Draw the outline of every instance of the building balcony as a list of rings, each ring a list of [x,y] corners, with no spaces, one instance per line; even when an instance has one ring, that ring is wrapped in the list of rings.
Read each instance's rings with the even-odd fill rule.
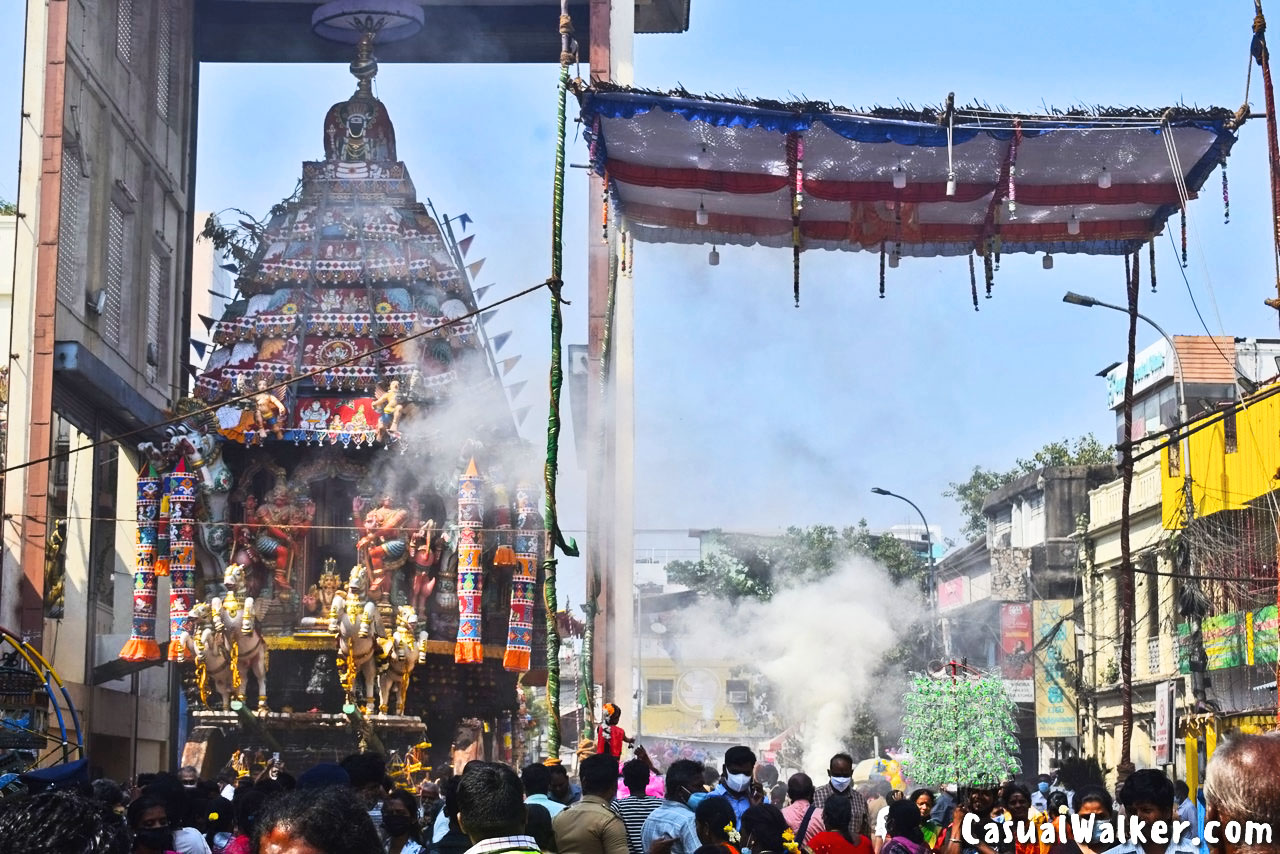
[[[1136,462],[1130,504],[1131,515],[1147,509],[1160,507],[1162,499],[1160,461],[1158,456],[1151,456]],[[1092,491],[1089,496],[1089,527],[1095,530],[1121,521],[1123,507],[1122,480],[1116,479]]]

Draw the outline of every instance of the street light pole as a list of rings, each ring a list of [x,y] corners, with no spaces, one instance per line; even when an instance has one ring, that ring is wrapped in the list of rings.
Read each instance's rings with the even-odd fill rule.
[[[1177,448],[1182,463],[1184,503],[1184,525],[1189,525],[1194,517],[1194,501],[1190,468],[1191,460],[1191,438],[1186,428],[1189,423],[1187,399],[1182,363],[1172,339],[1155,321],[1141,313],[1136,313],[1137,317],[1153,328],[1166,342],[1174,360],[1179,426],[1184,435]],[[1193,700],[1198,708],[1212,705],[1211,688],[1207,675],[1207,655],[1204,650],[1202,626],[1202,614],[1193,612],[1184,615],[1190,617],[1190,663]],[[1128,309],[1073,292],[1066,292],[1063,302],[1084,307],[1101,307],[1128,314]],[[1192,576],[1187,587],[1192,588],[1191,599],[1198,608],[1204,597],[1198,594],[1198,581]],[[1130,366],[1129,371],[1135,370],[1135,366]]]
[[[938,606],[937,599],[937,582],[936,567],[930,527],[924,514],[916,504],[906,497],[879,487],[873,487],[871,491],[877,495],[893,497],[903,501],[910,505],[920,517],[924,526],[924,538],[928,546],[929,576],[929,588],[928,601],[931,616],[930,637],[932,645],[936,651],[935,633],[937,629]]]

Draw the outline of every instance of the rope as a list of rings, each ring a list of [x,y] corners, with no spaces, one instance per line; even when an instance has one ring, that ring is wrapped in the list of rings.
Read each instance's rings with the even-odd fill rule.
[[[1133,448],[1127,446],[1122,458],[1122,510],[1120,536],[1121,558],[1121,595],[1122,637],[1120,655],[1122,711],[1121,736],[1121,751],[1118,770],[1122,779],[1132,772],[1131,744],[1133,725],[1132,692],[1132,643],[1135,588],[1130,539],[1131,525],[1130,507],[1134,472]],[[1127,303],[1129,319],[1127,349],[1127,366],[1124,391],[1123,420],[1126,441],[1132,434],[1134,375],[1138,313],[1138,298],[1140,290],[1139,253],[1135,251],[1131,268],[1126,262]]]
[[[563,541],[558,529],[556,498],[560,422],[560,399],[563,380],[562,345],[563,318],[561,309],[566,128],[566,105],[570,66],[576,61],[572,21],[567,11],[567,0],[561,0],[559,31],[561,36],[560,71],[558,84],[557,140],[553,186],[551,273],[547,283],[551,291],[551,362],[549,372],[550,395],[547,431],[547,451],[544,472],[545,515],[544,519],[545,547],[543,563],[547,634],[547,705],[549,758],[558,762],[561,745],[561,730],[559,717],[560,687],[559,655],[561,642],[557,621],[556,565],[555,547]]]

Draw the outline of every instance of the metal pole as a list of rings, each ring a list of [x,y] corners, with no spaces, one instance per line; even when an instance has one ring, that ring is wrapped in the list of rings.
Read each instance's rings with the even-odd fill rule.
[[[937,609],[937,584],[936,567],[930,528],[925,516],[919,507],[912,501],[904,496],[876,487],[871,490],[874,494],[893,497],[903,501],[910,505],[920,517],[924,526],[924,538],[928,547],[929,581],[928,603],[931,616],[930,634],[931,652],[936,651]]]

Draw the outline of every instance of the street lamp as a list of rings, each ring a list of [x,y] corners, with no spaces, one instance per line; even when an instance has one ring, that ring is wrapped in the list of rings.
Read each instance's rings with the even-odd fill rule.
[[[1188,419],[1186,395],[1181,361],[1172,339],[1155,321],[1138,312],[1136,316],[1153,328],[1166,342],[1174,360],[1179,422],[1181,426],[1185,426]],[[1063,298],[1062,302],[1088,308],[1101,307],[1128,314],[1128,309],[1121,306],[1104,302],[1092,297],[1068,291]]]
[[[929,595],[928,599],[931,613],[930,637],[933,638],[937,622],[937,585],[936,568],[929,524],[923,513],[917,505],[906,497],[879,487],[873,487],[871,490],[873,494],[897,498],[909,504],[917,513],[920,517],[924,526],[924,539],[928,547],[929,571]]]

